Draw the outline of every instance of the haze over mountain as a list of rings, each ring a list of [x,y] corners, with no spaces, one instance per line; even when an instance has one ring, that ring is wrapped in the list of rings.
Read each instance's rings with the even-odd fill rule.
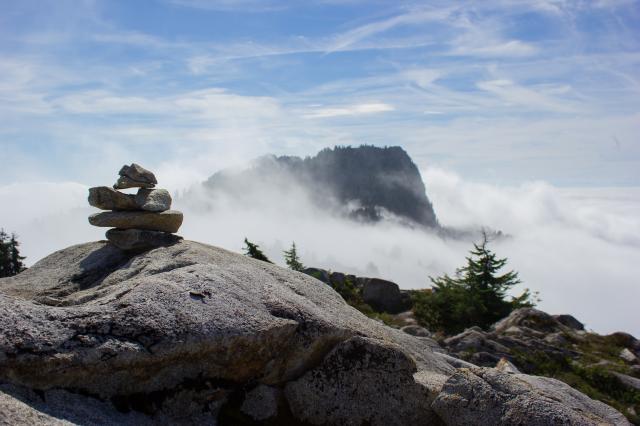
[[[359,147],[337,147],[320,151],[316,156],[303,158],[292,156],[265,156],[260,158],[250,167],[244,171],[222,170],[213,175],[203,184],[210,192],[223,191],[235,197],[247,199],[274,189],[286,192],[298,187],[308,192],[310,200],[319,207],[359,220],[377,222],[386,218],[398,220],[407,224],[435,228],[438,224],[433,207],[426,194],[425,186],[418,169],[407,153],[400,147],[377,147],[364,145]]]

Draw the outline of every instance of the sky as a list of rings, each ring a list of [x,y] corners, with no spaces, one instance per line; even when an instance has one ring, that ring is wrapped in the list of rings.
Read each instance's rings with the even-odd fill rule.
[[[156,172],[161,186],[178,195],[222,168],[238,167],[263,154],[306,156],[333,145],[401,145],[418,165],[441,223],[452,226],[488,225],[514,235],[498,247],[533,290],[541,291],[542,307],[553,313],[577,312],[598,331],[628,330],[640,335],[640,324],[631,301],[640,298],[635,270],[640,257],[640,0],[401,1],[357,0],[282,1],[278,0],[0,0],[0,226],[18,233],[30,264],[52,251],[73,243],[101,238],[104,231],[87,226],[86,190],[91,186],[112,184],[121,165],[135,161]],[[469,243],[443,242],[394,228],[362,228],[314,215],[302,204],[298,223],[271,213],[272,227],[261,226],[265,221],[254,212],[241,212],[225,201],[213,216],[188,211],[175,195],[176,206],[185,209],[184,236],[239,251],[241,238],[249,229],[273,257],[294,238],[309,260],[321,266],[376,272],[408,289],[426,285],[426,276],[452,272],[463,259]],[[336,235],[348,235],[352,242],[336,249]],[[305,230],[325,227],[322,238]],[[603,290],[610,298],[603,306]]]

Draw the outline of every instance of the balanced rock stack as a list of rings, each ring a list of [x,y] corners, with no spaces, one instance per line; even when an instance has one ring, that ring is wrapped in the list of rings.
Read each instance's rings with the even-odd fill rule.
[[[90,188],[88,200],[90,205],[109,212],[95,213],[89,217],[89,224],[100,227],[113,227],[105,233],[108,241],[117,247],[124,250],[145,250],[155,247],[169,245],[180,241],[181,237],[175,235],[183,221],[183,213],[176,211],[170,210],[172,200],[168,191],[164,189],[154,189],[157,181],[153,173],[134,163],[129,166],[123,166],[119,173],[119,177],[113,188],[105,186]],[[117,190],[129,188],[139,188],[136,194],[127,194]]]

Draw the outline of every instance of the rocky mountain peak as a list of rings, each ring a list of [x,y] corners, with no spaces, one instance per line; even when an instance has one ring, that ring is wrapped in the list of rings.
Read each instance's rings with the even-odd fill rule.
[[[212,191],[220,190],[246,193],[259,186],[287,187],[294,183],[301,186],[312,195],[311,199],[325,208],[332,200],[340,212],[358,220],[373,221],[380,221],[388,214],[410,224],[428,227],[437,227],[438,223],[433,207],[427,196],[425,187],[418,169],[407,153],[400,147],[379,147],[363,145],[358,147],[338,147],[324,149],[314,156],[303,158],[292,156],[267,156],[260,159],[249,169],[241,173],[222,171],[215,174],[206,181],[205,186]]]

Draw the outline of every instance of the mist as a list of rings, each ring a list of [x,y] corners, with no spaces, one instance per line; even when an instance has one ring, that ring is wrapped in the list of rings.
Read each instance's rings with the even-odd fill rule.
[[[640,263],[640,188],[559,188],[543,182],[532,182],[516,186],[482,184],[465,180],[451,171],[435,168],[421,170],[427,190],[441,225],[458,229],[476,229],[486,225],[509,236],[492,242],[491,247],[499,256],[509,258],[507,268],[518,271],[523,282],[513,293],[520,293],[525,287],[540,293],[539,308],[552,314],[569,313],[585,323],[588,328],[602,334],[620,330],[640,335],[640,318],[635,314],[640,293],[634,266]],[[392,217],[376,224],[355,222],[336,214],[335,203],[321,194],[310,193],[292,182],[285,186],[266,175],[257,188],[231,188],[213,192],[205,189],[200,183],[171,176],[167,181],[181,184],[169,188],[174,194],[174,208],[185,212],[185,221],[179,233],[186,238],[241,252],[244,238],[259,244],[272,261],[284,266],[282,252],[295,241],[304,264],[364,276],[374,276],[394,281],[406,289],[429,287],[429,277],[453,272],[463,264],[473,241],[439,237],[435,233],[405,227]],[[89,207],[86,200],[88,185],[67,182],[15,184],[0,187],[1,199],[10,200],[0,211],[0,224],[8,231],[17,232],[29,265],[50,253],[70,245],[103,238],[106,230],[89,226],[86,217],[97,210]],[[163,175],[157,174],[163,188]],[[38,194],[37,203],[33,202],[33,194]]]

